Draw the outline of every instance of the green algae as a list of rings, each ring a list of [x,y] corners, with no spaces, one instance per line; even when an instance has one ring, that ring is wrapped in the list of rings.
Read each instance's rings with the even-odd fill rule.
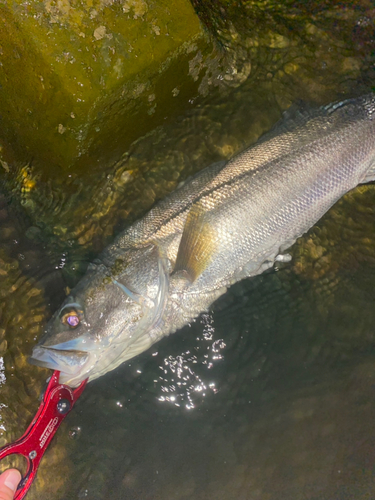
[[[188,85],[184,81],[192,51],[207,50],[207,37],[189,2],[181,0],[172,3],[140,0],[119,2],[35,1],[26,3],[5,2],[0,11],[2,21],[0,33],[1,63],[0,71],[2,120],[0,136],[16,150],[20,159],[33,159],[40,169],[55,174],[61,169],[78,169],[80,160],[89,168],[97,165],[97,151],[120,149],[122,153],[125,147],[148,128],[153,128],[161,119],[158,109],[168,101],[167,105],[173,114],[173,107],[182,100],[173,98],[172,89]],[[195,92],[194,86],[186,91],[191,97]],[[89,158],[85,163],[81,157],[86,154]]]

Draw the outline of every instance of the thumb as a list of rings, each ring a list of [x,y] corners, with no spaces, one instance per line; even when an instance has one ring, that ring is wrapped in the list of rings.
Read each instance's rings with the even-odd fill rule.
[[[15,469],[9,469],[0,475],[0,500],[13,500],[14,494],[21,479],[21,475],[19,471]]]

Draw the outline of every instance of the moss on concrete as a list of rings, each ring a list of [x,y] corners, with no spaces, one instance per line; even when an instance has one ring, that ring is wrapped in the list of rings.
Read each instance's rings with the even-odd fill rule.
[[[18,157],[28,161],[32,158],[42,169],[56,172],[56,168],[91,168],[98,165],[97,158],[114,157],[116,149],[122,152],[136,137],[163,121],[166,103],[171,114],[196,93],[197,85],[192,78],[186,81],[189,70],[189,61],[197,52],[208,48],[208,38],[188,0],[165,1],[161,0],[87,1],[57,0],[56,1],[6,2],[0,6],[0,82],[2,89],[0,96],[1,121],[0,135],[16,152]],[[173,94],[173,89],[181,89],[180,97],[176,100]]]

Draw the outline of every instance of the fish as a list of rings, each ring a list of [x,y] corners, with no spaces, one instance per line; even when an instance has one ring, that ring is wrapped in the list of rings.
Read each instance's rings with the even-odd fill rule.
[[[375,181],[375,93],[318,107],[301,102],[290,107],[276,125],[255,143],[226,162],[219,162],[201,171],[153,207],[146,215],[120,234],[89,267],[86,273],[47,324],[44,336],[34,349],[29,361],[34,364],[60,371],[60,382],[76,388],[84,379],[94,380],[146,350],[159,340],[175,332],[191,322],[210,307],[234,283],[257,275],[272,267],[277,260],[288,261],[287,249],[308,230],[346,193],[360,184]]]

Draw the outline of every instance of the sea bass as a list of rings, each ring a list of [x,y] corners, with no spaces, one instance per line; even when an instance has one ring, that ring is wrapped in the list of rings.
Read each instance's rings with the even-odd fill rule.
[[[375,94],[311,109],[305,105],[290,108],[279,123],[256,143],[227,162],[216,164],[202,171],[158,204],[143,218],[127,229],[100,255],[49,322],[43,340],[34,348],[30,362],[61,371],[60,381],[74,387],[87,378],[93,380],[147,349],[161,338],[174,332],[190,322],[205,310],[235,282],[261,273],[272,265],[295,240],[313,226],[338,199],[359,184],[375,180]]]

